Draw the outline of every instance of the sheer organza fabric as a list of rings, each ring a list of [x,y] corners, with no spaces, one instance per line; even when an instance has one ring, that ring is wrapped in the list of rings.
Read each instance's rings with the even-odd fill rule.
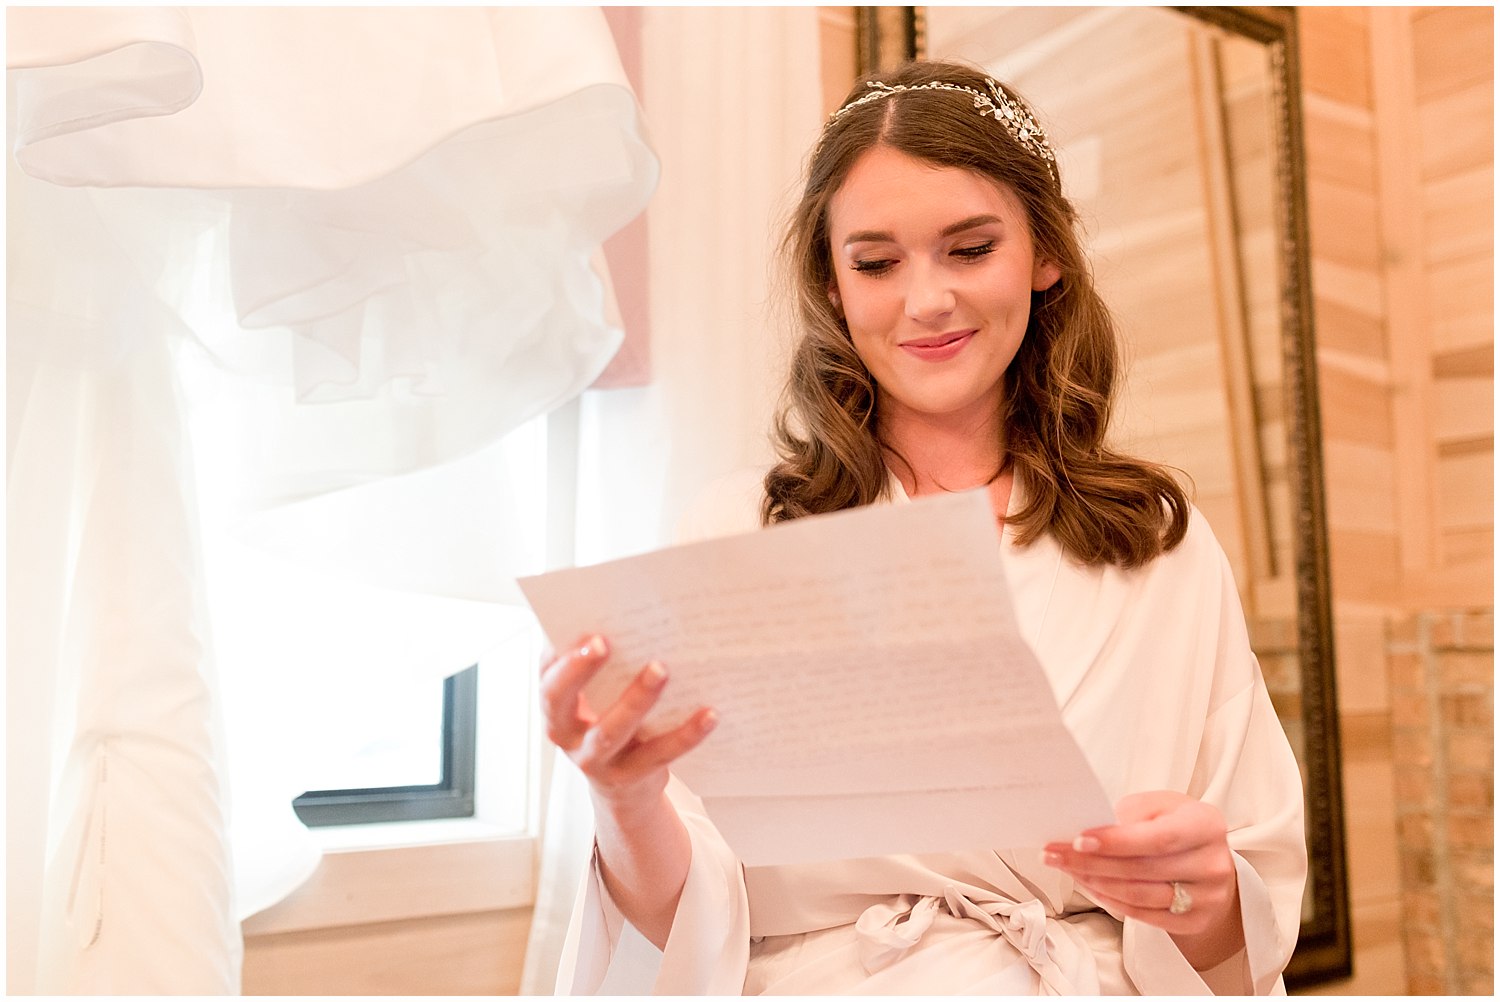
[[[239,579],[249,559],[305,566],[420,604],[442,624],[441,641],[414,647],[395,613],[363,617],[346,659],[345,685],[402,672],[458,671],[512,627],[513,576],[536,569],[538,543],[510,513],[523,503],[498,444],[509,430],[575,396],[601,372],[620,340],[596,254],[601,241],[643,209],[658,171],[602,16],[594,9],[19,9],[9,12],[8,320],[9,736],[8,904],[12,991],[222,992],[238,989],[238,919],[281,897],[317,864],[274,779],[234,783],[234,853],[229,850],[226,776],[260,747],[295,756],[275,707],[295,704],[307,650],[276,650],[285,619],[241,601],[235,625],[208,616],[208,569]],[[223,728],[225,689],[266,709]],[[215,646],[215,633],[261,643]]]

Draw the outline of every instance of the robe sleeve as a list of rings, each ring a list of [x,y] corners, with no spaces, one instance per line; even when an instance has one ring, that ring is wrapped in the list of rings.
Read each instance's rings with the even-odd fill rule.
[[[1125,919],[1124,949],[1127,972],[1142,994],[1285,994],[1280,977],[1296,943],[1307,864],[1299,770],[1263,686],[1258,684],[1214,715],[1234,719],[1212,720],[1205,736],[1205,752],[1211,752],[1219,770],[1211,787],[1196,795],[1219,808],[1230,828],[1228,838],[1236,868],[1246,948],[1209,972],[1194,972],[1165,931],[1134,919]]]
[[[1246,944],[1246,980],[1233,993],[1274,994],[1283,992],[1280,976],[1295,946],[1299,930],[1307,863],[1300,771],[1260,677],[1250,689],[1216,713],[1206,736],[1205,750],[1219,762],[1218,774],[1200,798],[1219,807],[1229,827],[1229,843],[1235,858]]]
[[[692,860],[665,949],[659,950],[627,922],[605,889],[596,855],[585,878],[569,933],[568,959],[558,983],[558,993],[620,995],[741,995],[748,963],[750,936],[748,899],[740,863],[703,811],[701,801],[674,777],[667,792],[689,832]]]
[[[605,889],[596,853],[585,876],[571,920],[557,984],[558,994],[640,995],[741,995],[748,964],[750,937],[748,900],[741,865],[708,817],[700,799],[673,776],[666,792],[690,834],[691,864],[665,950],[659,950],[623,917]],[[712,482],[693,499],[678,522],[676,536],[679,544],[756,529],[763,470],[743,469]]]
[[[1127,918],[1124,939],[1126,969],[1142,994],[1285,994],[1281,976],[1298,936],[1307,864],[1301,772],[1271,702],[1249,641],[1243,612],[1227,560],[1204,523],[1192,555],[1193,573],[1182,585],[1200,587],[1198,655],[1206,663],[1196,670],[1213,670],[1212,698],[1186,792],[1218,808],[1225,820],[1237,874],[1246,949],[1210,971],[1194,972],[1164,930]]]

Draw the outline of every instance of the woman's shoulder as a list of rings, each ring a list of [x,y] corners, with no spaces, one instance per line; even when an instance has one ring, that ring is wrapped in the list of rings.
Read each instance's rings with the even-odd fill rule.
[[[1232,575],[1225,552],[1208,520],[1198,508],[1190,503],[1187,514],[1187,526],[1183,537],[1176,545],[1139,568],[1138,572],[1152,578],[1171,579],[1180,586],[1188,582],[1205,583],[1228,576],[1232,588]]]
[[[1196,560],[1210,560],[1216,563],[1225,560],[1225,553],[1209,521],[1196,505],[1189,503],[1187,528],[1182,541],[1172,552],[1181,550],[1186,558]]]
[[[760,516],[766,470],[758,467],[745,467],[720,477],[708,483],[689,501],[678,524],[677,542],[686,543],[749,532],[761,527]]]
[[[1119,581],[1122,586],[1139,587],[1157,581],[1183,582],[1216,577],[1228,570],[1227,557],[1208,520],[1196,506],[1189,503],[1186,514],[1187,524],[1181,539],[1169,549],[1164,550],[1141,565],[1130,567],[1113,563],[1087,563],[1068,553],[1054,535],[1045,532],[1046,546],[1029,545],[1018,556],[1032,556],[1045,561],[1049,552],[1060,549],[1063,562],[1077,574],[1086,577]]]

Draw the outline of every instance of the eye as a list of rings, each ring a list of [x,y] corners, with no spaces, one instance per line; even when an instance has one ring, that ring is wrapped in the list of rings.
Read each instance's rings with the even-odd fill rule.
[[[981,244],[958,248],[952,251],[953,256],[968,260],[977,260],[990,253],[995,249],[993,241],[987,241]]]
[[[896,263],[892,259],[864,259],[853,262],[852,270],[862,274],[881,274],[888,270]]]

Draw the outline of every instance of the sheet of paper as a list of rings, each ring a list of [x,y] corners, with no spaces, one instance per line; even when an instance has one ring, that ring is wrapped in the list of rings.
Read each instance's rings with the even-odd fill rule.
[[[1114,820],[1107,799],[1062,720],[1046,676],[1017,629],[999,553],[1001,542],[985,491],[976,491],[796,520],[755,533],[675,547],[609,563],[554,572],[518,582],[553,644],[560,647],[596,631],[609,638],[614,656],[585,693],[592,707],[608,707],[648,660],[660,660],[670,675],[662,700],[646,723],[649,732],[671,727],[702,704],[714,706],[722,719],[716,731],[673,769],[706,802],[711,815],[744,861],[752,865],[892,853],[1032,846]]]

